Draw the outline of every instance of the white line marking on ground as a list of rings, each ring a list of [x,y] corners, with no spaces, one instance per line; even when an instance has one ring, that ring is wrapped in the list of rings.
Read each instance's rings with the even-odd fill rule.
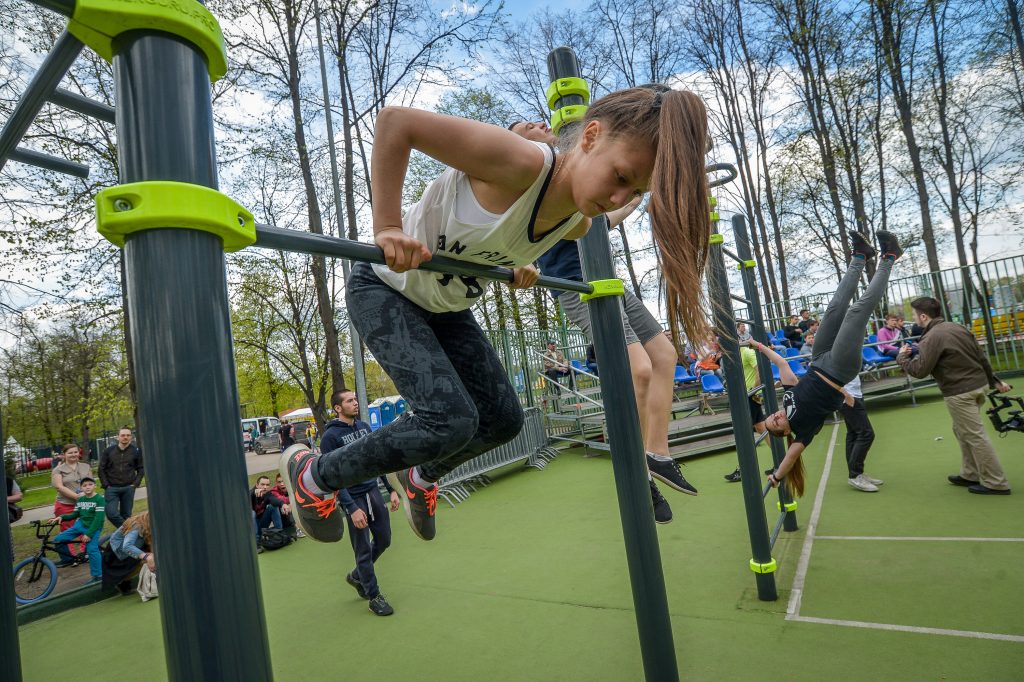
[[[1024,542],[1024,538],[980,537],[944,537],[910,536],[903,537],[899,536],[815,536],[819,540],[855,540],[878,541],[942,541],[965,542],[997,542],[1020,543]]]
[[[791,590],[791,594],[787,608],[786,620],[796,619],[799,615],[803,589],[809,563],[811,551],[820,514],[827,481],[829,476],[838,433],[838,423],[833,429],[822,475],[819,482],[812,511],[808,523],[804,541]]]
[[[972,631],[912,626],[846,620],[810,617],[796,615],[791,618],[788,614],[786,620],[822,624],[892,631],[906,632],[923,634],[940,635],[1024,643],[1024,636]]]

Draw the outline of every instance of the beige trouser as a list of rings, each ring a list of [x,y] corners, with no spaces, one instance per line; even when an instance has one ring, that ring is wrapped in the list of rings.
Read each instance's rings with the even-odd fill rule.
[[[965,479],[979,482],[988,488],[1002,490],[1009,489],[1009,484],[989,436],[982,421],[980,409],[986,402],[987,387],[982,387],[971,391],[943,398],[952,419],[952,428],[961,448],[962,460],[960,476]]]

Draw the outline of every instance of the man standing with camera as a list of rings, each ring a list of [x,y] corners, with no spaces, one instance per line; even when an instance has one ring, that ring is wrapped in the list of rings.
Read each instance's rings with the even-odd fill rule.
[[[910,376],[923,378],[931,374],[937,382],[952,420],[953,431],[960,445],[962,457],[961,473],[947,477],[952,484],[967,487],[970,493],[993,495],[1009,495],[1011,491],[1003,469],[982,420],[980,409],[985,403],[987,390],[994,388],[1003,393],[1012,390],[1010,386],[996,377],[987,358],[982,352],[973,334],[966,327],[943,320],[940,303],[932,297],[922,297],[911,302],[915,322],[924,329],[919,345],[919,354],[912,359],[910,344],[903,344],[897,356],[897,362]]]

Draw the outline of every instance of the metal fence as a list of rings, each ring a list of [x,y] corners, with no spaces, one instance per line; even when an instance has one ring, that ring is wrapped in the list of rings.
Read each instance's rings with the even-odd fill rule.
[[[541,469],[559,453],[548,445],[548,439],[545,431],[543,413],[537,408],[526,408],[523,428],[514,439],[467,462],[463,463],[439,481],[438,495],[452,506],[466,499],[480,487],[484,487],[491,482],[488,474],[498,469],[517,462],[525,460],[525,466]]]
[[[508,377],[515,387],[523,405],[532,407],[541,402],[545,389],[544,382],[539,376],[543,371],[543,363],[542,354],[549,340],[554,340],[560,350],[568,360],[585,358],[588,343],[584,335],[579,329],[499,329],[485,332],[506,370]]]

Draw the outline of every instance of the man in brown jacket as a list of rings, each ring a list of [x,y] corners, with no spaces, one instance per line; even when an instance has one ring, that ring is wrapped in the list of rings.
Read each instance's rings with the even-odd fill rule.
[[[910,344],[903,344],[896,360],[911,377],[922,378],[932,374],[939,386],[952,419],[953,431],[960,445],[962,457],[960,474],[948,476],[948,480],[955,485],[968,487],[969,492],[978,494],[1009,495],[1011,491],[1000,462],[981,418],[980,410],[991,387],[1005,393],[1012,388],[997,378],[971,331],[961,325],[945,321],[938,301],[930,296],[912,300],[915,321],[925,330],[919,344],[919,355],[912,360]]]

